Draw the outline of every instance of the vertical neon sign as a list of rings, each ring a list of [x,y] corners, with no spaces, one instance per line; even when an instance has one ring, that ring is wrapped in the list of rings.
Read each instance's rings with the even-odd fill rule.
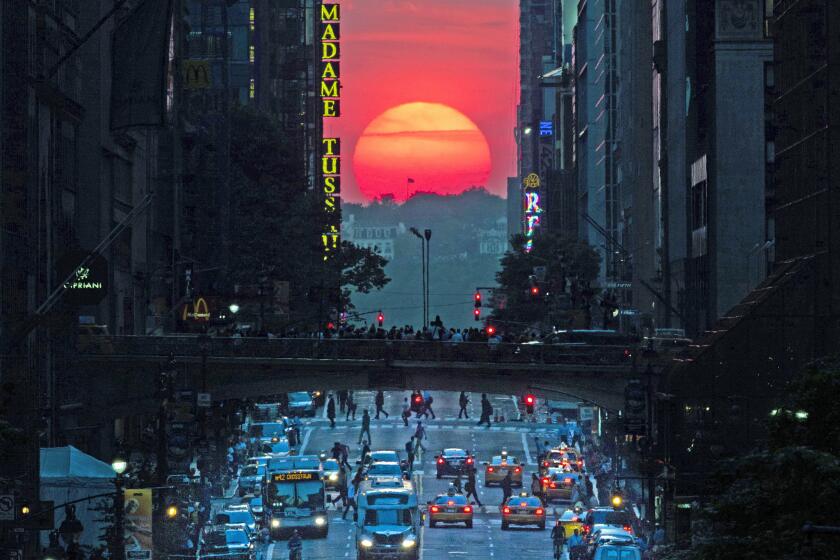
[[[540,217],[542,213],[539,190],[541,183],[539,176],[535,173],[531,173],[523,179],[525,211],[524,209],[525,223],[525,232],[526,242],[524,248],[525,252],[529,252],[532,250],[535,236],[540,224]]]
[[[340,77],[340,25],[341,9],[339,3],[325,3],[320,6],[320,17],[319,36],[320,46],[319,89],[318,94],[320,98],[322,120],[340,117],[340,96],[341,90]],[[325,219],[322,241],[325,261],[333,257],[340,247],[340,182],[341,146],[340,137],[321,137],[321,165],[320,174],[322,178],[321,193],[323,197],[323,208]]]

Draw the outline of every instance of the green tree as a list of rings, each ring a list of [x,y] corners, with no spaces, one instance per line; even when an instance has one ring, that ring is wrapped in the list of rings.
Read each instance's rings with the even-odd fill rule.
[[[504,307],[497,306],[492,317],[501,322],[532,324],[546,319],[547,302],[545,298],[550,298],[562,289],[566,282],[574,282],[578,288],[588,288],[590,282],[596,278],[599,270],[599,257],[597,251],[583,241],[564,238],[550,233],[537,237],[530,252],[525,252],[525,238],[521,234],[512,238],[513,249],[505,254],[501,261],[501,270],[497,273],[496,278],[506,302]],[[540,295],[535,297],[529,293],[530,285],[529,277],[533,275],[535,267],[546,267],[545,280],[540,283]]]

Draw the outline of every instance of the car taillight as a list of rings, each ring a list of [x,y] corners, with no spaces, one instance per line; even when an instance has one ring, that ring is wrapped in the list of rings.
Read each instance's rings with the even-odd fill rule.
[[[510,514],[510,508],[508,507],[504,507],[502,511],[503,514]]]
[[[550,479],[548,477],[544,477],[542,480],[542,484],[544,485],[548,485],[550,483]]]
[[[494,467],[490,466],[486,469],[491,473],[494,472]]]
[[[466,459],[466,463],[469,464],[473,464],[473,458],[469,457]]]
[[[573,484],[573,483],[572,479],[567,478],[565,479],[564,480],[564,484],[567,486],[572,486]]]
[[[438,458],[437,463],[440,464],[444,464],[444,459],[442,458]]]
[[[471,506],[466,506],[463,508],[463,512],[466,513],[472,513],[472,511],[473,511]]]
[[[550,484],[550,488],[555,489],[557,488],[557,486],[555,482],[551,482]]]
[[[580,467],[581,466],[583,465],[583,461],[582,460],[578,460],[577,463]]]
[[[539,516],[544,514],[544,510],[542,508],[538,508],[535,512],[535,514]]]
[[[521,468],[520,467],[516,467],[514,470],[515,473],[519,473],[521,472]]]
[[[624,527],[623,525],[623,530],[631,534],[633,534],[633,530],[631,526],[629,525],[625,525]]]
[[[548,461],[544,461],[543,464],[544,467],[548,467],[549,466],[549,462]]]
[[[438,513],[440,510],[441,509],[437,506],[431,506],[430,511],[433,513]]]
[[[591,529],[588,525],[583,525],[583,527],[582,528],[584,533],[589,533]]]

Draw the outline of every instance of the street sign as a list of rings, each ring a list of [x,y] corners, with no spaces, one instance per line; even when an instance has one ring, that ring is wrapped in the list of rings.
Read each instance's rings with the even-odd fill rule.
[[[126,560],[152,560],[152,551],[145,549],[141,549],[137,550],[126,550]]]
[[[0,495],[0,521],[13,521],[15,518],[15,501],[13,495]]]
[[[592,421],[594,412],[593,407],[579,407],[579,418],[581,422],[586,421]]]
[[[196,402],[198,407],[206,408],[210,408],[212,402],[210,393],[199,392],[196,396]]]

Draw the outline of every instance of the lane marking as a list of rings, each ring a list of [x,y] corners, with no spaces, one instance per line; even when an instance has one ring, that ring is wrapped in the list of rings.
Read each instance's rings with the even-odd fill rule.
[[[268,545],[268,546],[266,550],[266,560],[273,560],[273,556],[275,545],[274,541]]]
[[[306,430],[303,441],[300,448],[299,454],[304,455],[307,446],[311,435],[317,428],[311,428]]]
[[[526,461],[527,464],[531,464],[534,462],[530,452],[529,446],[527,440],[526,433],[521,433],[521,437],[523,449]]]

